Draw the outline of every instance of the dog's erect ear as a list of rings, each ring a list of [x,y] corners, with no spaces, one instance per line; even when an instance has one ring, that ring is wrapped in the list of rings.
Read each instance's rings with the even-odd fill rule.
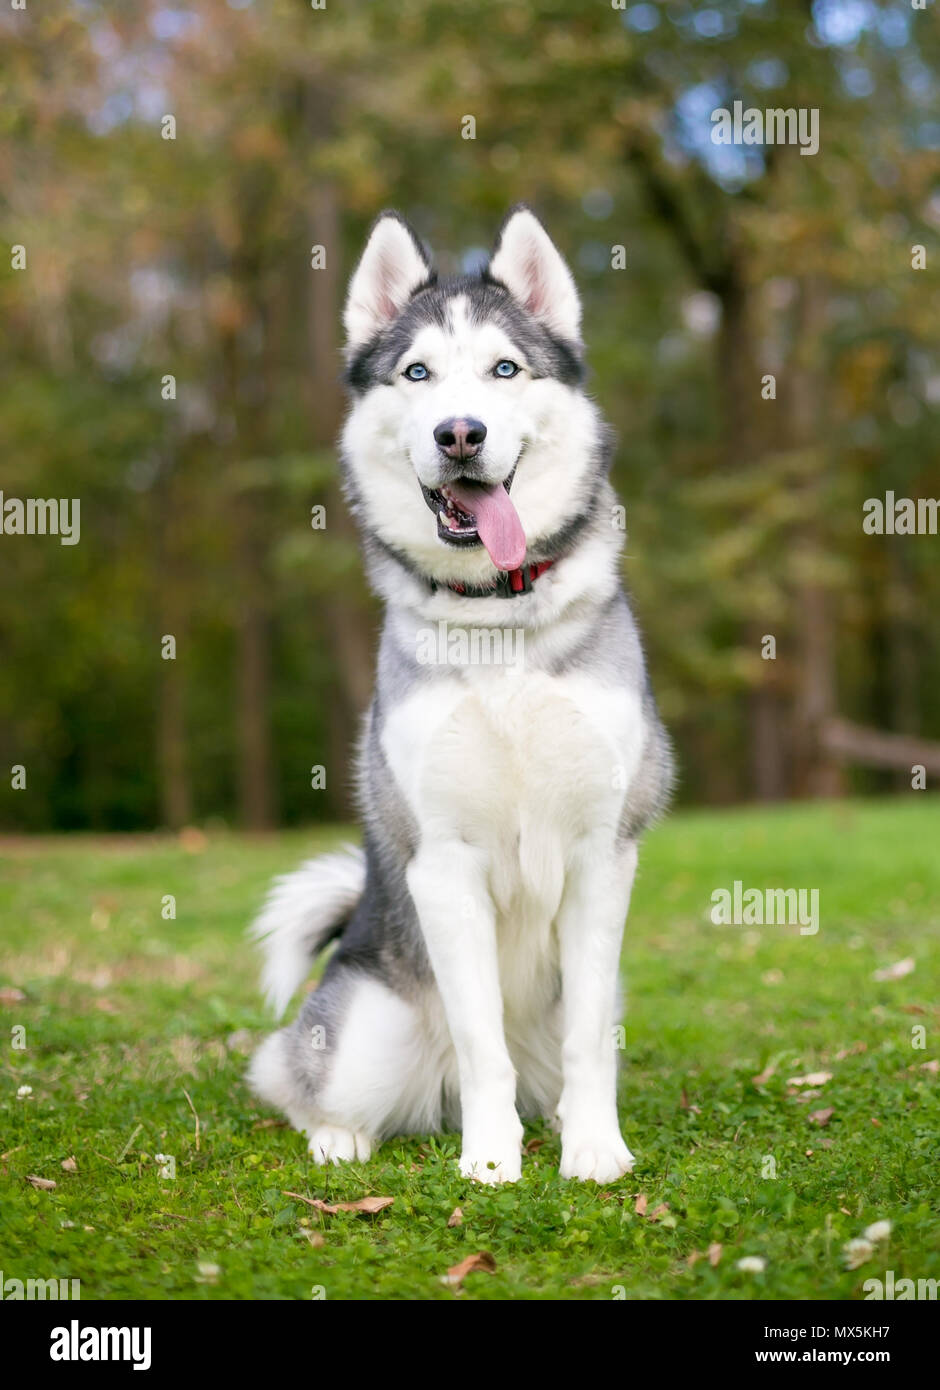
[[[523,306],[554,333],[578,344],[581,315],[580,301],[571,272],[543,226],[527,206],[520,205],[510,212],[501,229],[488,271],[491,276],[503,283]]]
[[[365,249],[351,280],[344,313],[344,323],[348,346],[354,349],[362,346],[396,317],[417,287],[429,279],[432,269],[417,237],[405,221],[396,212],[382,212],[374,225]]]

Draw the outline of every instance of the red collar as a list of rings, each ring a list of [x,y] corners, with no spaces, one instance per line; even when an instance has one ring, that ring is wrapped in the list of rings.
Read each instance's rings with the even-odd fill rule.
[[[508,598],[530,592],[535,581],[555,563],[552,559],[542,562],[528,565],[506,572],[501,572],[495,585],[485,588],[466,586],[456,583],[448,583],[446,587],[459,595],[467,597],[503,597]]]

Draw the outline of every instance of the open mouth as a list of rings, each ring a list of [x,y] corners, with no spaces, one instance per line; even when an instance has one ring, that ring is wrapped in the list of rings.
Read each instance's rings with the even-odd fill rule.
[[[430,489],[421,484],[426,503],[436,517],[439,538],[448,545],[458,547],[484,545],[498,569],[511,570],[521,565],[525,555],[525,537],[516,509],[508,498],[516,467],[501,484],[486,484],[467,478],[459,478],[437,489]]]

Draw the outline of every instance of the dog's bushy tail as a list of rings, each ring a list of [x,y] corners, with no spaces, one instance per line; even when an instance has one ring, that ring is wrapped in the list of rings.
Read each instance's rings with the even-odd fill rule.
[[[365,858],[361,849],[349,845],[342,850],[310,860],[294,872],[276,880],[262,911],[250,929],[250,935],[259,942],[264,955],[261,982],[267,1001],[278,1017],[282,1015],[295,991],[306,975],[311,962],[333,939],[341,934],[363,893],[365,881]]]

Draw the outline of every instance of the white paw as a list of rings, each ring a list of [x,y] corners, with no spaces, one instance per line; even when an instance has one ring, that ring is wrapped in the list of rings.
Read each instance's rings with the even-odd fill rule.
[[[563,1143],[560,1172],[561,1178],[572,1178],[604,1184],[612,1182],[632,1170],[635,1159],[619,1135],[613,1140],[576,1140]]]
[[[365,1161],[370,1158],[372,1150],[371,1140],[367,1134],[334,1125],[319,1125],[310,1131],[308,1148],[314,1162],[321,1165],[330,1163],[337,1164],[354,1160]]]

